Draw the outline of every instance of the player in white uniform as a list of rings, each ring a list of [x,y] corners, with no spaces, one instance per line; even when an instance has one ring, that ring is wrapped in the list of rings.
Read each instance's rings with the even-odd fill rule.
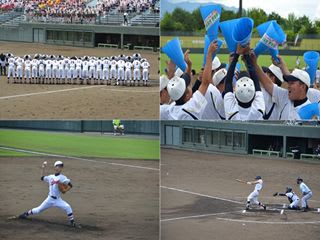
[[[44,211],[50,208],[56,207],[61,209],[65,211],[70,222],[71,226],[75,227],[80,226],[75,223],[73,212],[71,206],[65,201],[61,197],[61,193],[57,184],[62,183],[68,185],[68,189],[72,188],[71,180],[62,174],[61,174],[63,167],[63,163],[60,161],[56,161],[54,164],[55,173],[50,175],[45,176],[45,170],[47,162],[42,163],[41,180],[49,183],[49,193],[47,198],[43,201],[41,205],[26,212],[20,215],[19,218],[23,219],[29,216],[39,214]]]
[[[42,84],[44,83],[45,73],[45,60],[41,59],[39,61],[39,73],[38,77],[39,79],[39,83]]]
[[[63,80],[65,84],[67,84],[69,79],[71,78],[70,65],[70,59],[67,57],[65,57],[64,60],[64,75],[63,73],[64,77]]]
[[[289,199],[288,200],[290,203],[288,207],[288,209],[296,210],[300,209],[299,206],[299,202],[300,200],[296,193],[294,193],[291,187],[287,187],[285,193],[278,193],[278,192],[272,195],[275,196],[285,196]]]
[[[24,74],[25,82],[27,83],[31,83],[30,78],[31,80],[31,61],[28,56],[27,56],[24,62]]]
[[[20,57],[19,56],[16,60],[16,65],[17,65],[16,69],[16,73],[17,81],[18,83],[22,83],[23,72],[23,68],[24,60]]]
[[[103,59],[102,64],[103,65],[102,76],[103,84],[109,85],[110,83],[111,85],[111,81],[109,79],[109,68],[110,62],[108,58],[109,57],[107,57]]]
[[[64,61],[62,58],[58,60],[58,74],[57,76],[58,80],[58,84],[60,84],[64,83]]]
[[[77,76],[76,69],[76,60],[73,58],[71,58],[69,68],[70,66],[70,72],[71,84],[74,84],[76,80]]]
[[[300,177],[297,178],[297,183],[299,186],[301,192],[303,196],[302,195],[301,202],[301,207],[303,211],[307,211],[308,207],[309,208],[308,204],[308,200],[312,197],[312,192],[310,188],[304,183],[302,178]]]
[[[31,62],[31,83],[38,83],[38,61],[35,57]]]
[[[45,75],[46,79],[45,80],[45,84],[51,84],[52,74],[52,61],[49,59],[48,58],[45,62],[45,67],[46,65],[45,69],[46,71]]]
[[[96,74],[95,76],[96,82],[99,86],[101,83],[102,78],[103,80],[102,75],[102,62],[100,56],[96,61]]]
[[[94,81],[96,74],[96,63],[94,59],[93,58],[89,60],[89,77],[91,85],[95,84],[94,83]]]
[[[89,69],[89,61],[88,63],[87,58],[86,56],[82,63],[82,74],[83,84],[88,84],[88,79],[89,73],[88,75]]]
[[[247,198],[246,210],[248,210],[249,209],[251,204],[259,205],[260,206],[264,208],[264,210],[266,210],[266,206],[262,204],[262,203],[258,201],[258,197],[263,187],[263,181],[261,177],[262,176],[256,176],[255,181],[250,181],[246,183],[249,185],[255,185],[253,192],[251,192]]]
[[[127,83],[128,84],[133,86],[134,84],[134,82],[132,80],[132,76],[131,72],[132,68],[132,64],[130,60],[131,60],[132,59],[128,59],[129,61],[128,60],[125,64],[125,80]]]
[[[52,62],[52,82],[53,84],[57,84],[58,82],[59,72],[58,74],[59,70],[59,63],[57,59],[53,59]]]
[[[141,63],[139,59],[135,59],[133,62],[133,69],[134,67],[133,74],[133,79],[135,83],[135,85],[138,81],[138,85],[139,85],[141,77]]]
[[[8,68],[8,73],[7,77],[8,81],[9,84],[11,76],[13,77],[13,82],[16,83],[15,65],[16,64],[15,59],[14,57],[10,57],[8,60],[9,67]]]
[[[225,81],[224,108],[225,110],[226,120],[263,120],[263,116],[265,111],[265,105],[262,92],[260,86],[258,78],[252,65],[252,61],[247,53],[251,49],[247,48],[242,48],[240,44],[238,44],[237,50],[233,57],[233,58],[229,67]],[[233,79],[236,65],[238,61],[240,54],[242,54],[247,64],[247,66],[251,78],[245,77],[241,77],[236,83],[235,92],[233,89]]]
[[[144,82],[144,86],[147,86],[147,83],[149,79],[149,71],[150,65],[148,61],[146,60],[145,60],[141,63],[142,71],[142,77]]]
[[[117,75],[117,60],[116,62],[114,55],[111,59],[110,66],[110,78],[111,82],[113,80],[117,80],[118,76]],[[118,84],[118,80],[117,83],[115,84]]]
[[[79,57],[76,61],[76,76],[78,79],[80,84],[81,82],[82,84],[82,61]]]
[[[118,69],[117,76],[118,76],[117,81],[117,85],[119,85],[119,81],[122,81],[122,85],[124,85],[124,73],[125,61],[120,58],[121,59],[117,61],[117,71]]]

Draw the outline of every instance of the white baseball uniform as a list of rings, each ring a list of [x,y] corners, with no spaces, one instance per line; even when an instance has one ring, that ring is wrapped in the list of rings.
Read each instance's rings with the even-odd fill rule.
[[[102,79],[105,80],[109,80],[109,69],[110,61],[108,59],[104,59],[102,62],[103,68],[102,75]]]
[[[46,67],[46,78],[49,79],[47,78],[52,78],[52,62],[51,60],[47,60],[45,61]]]
[[[312,192],[308,186],[303,182],[301,182],[299,186],[300,190],[301,191],[303,195],[301,199],[301,206],[302,208],[306,208],[308,206],[308,202],[307,202],[312,196]]]
[[[255,95],[254,99],[250,107],[246,108],[244,108],[239,105],[234,93],[232,92],[227,92],[224,97],[224,105],[226,120],[263,120],[263,114],[265,111],[265,106],[262,92],[261,91],[257,91]]]
[[[15,79],[16,75],[15,77],[15,59],[12,57],[8,59],[8,65],[9,63],[7,78],[8,76],[8,80],[11,76]]]
[[[45,210],[49,208],[56,207],[61,209],[65,211],[67,214],[69,220],[73,220],[73,214],[71,206],[65,201],[61,198],[61,194],[59,190],[58,185],[60,183],[68,184],[70,183],[70,179],[69,179],[65,176],[61,174],[53,174],[51,175],[45,176],[41,178],[41,179],[49,184],[49,193],[47,198],[43,201],[41,205],[29,211],[28,213],[32,215],[38,214]]]
[[[112,60],[110,63],[111,68],[110,69],[110,79],[116,79],[117,77],[117,62],[116,60]]]
[[[145,82],[149,80],[149,72],[150,64],[146,61],[144,61],[141,65],[143,70],[142,71],[143,80],[145,81]]]
[[[31,77],[31,62],[28,58],[26,61],[25,59],[24,66],[24,75],[25,79],[30,79]]]
[[[82,77],[82,61],[81,59],[77,59],[76,62],[76,77],[81,79]]]
[[[207,101],[207,104],[203,112],[201,119],[204,120],[213,120],[217,119],[222,120],[220,119],[225,119],[224,105],[224,101],[223,100],[222,95],[218,89],[212,84],[209,84],[205,97]]]
[[[89,75],[89,65],[88,61],[84,60],[82,64],[82,77],[83,79],[87,79]]]
[[[289,193],[285,193],[285,194],[287,197],[290,203],[289,207],[292,208],[297,208],[299,204],[299,200],[300,200],[298,196],[293,192],[287,192]]]
[[[141,77],[141,69],[140,71],[141,66],[141,62],[138,60],[134,60],[133,63],[133,69],[134,67],[133,74],[133,80],[135,80],[136,82],[136,80],[140,81]]]
[[[125,62],[123,60],[119,60],[117,63],[117,67],[118,71],[117,76],[118,74],[118,80],[124,80],[124,70]]]
[[[38,76],[38,67],[39,61],[37,59],[33,59],[31,62],[32,70],[31,77],[33,78],[37,78]]]
[[[132,63],[130,62],[126,62],[125,65],[125,81],[131,81],[132,78],[131,73]]]
[[[247,198],[247,201],[251,203],[252,204],[260,205],[259,204],[258,197],[261,190],[262,190],[263,186],[263,181],[264,180],[261,179],[257,180],[259,182],[255,184],[255,187],[253,192],[251,192]]]
[[[16,76],[20,78],[24,77],[23,76],[23,68],[24,60],[22,58],[18,57],[16,60],[16,66],[17,64],[16,71]]]

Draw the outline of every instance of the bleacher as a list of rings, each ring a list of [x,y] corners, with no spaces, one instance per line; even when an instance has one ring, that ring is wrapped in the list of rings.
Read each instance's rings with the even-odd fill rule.
[[[157,25],[159,23],[160,15],[159,13],[143,13],[145,14],[138,15],[132,19],[131,20],[131,25],[138,25],[153,26]]]
[[[8,12],[0,13],[0,25],[9,25],[16,24],[16,22],[20,21],[23,13],[21,12],[15,11],[12,11]]]

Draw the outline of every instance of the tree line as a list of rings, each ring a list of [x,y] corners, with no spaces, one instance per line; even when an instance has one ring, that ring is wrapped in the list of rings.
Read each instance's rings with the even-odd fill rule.
[[[292,42],[297,34],[320,34],[320,19],[313,22],[305,15],[301,17],[296,16],[294,13],[290,13],[287,18],[284,18],[275,12],[268,14],[262,9],[258,8],[251,8],[253,9],[244,10],[242,15],[248,17],[252,18],[254,21],[255,27],[264,22],[271,20],[276,20],[287,34],[287,40]],[[205,33],[205,29],[204,25],[199,8],[191,12],[186,11],[180,8],[177,8],[171,13],[166,12],[163,17],[161,21],[161,31],[177,31],[192,32],[201,34],[201,35]],[[220,18],[220,22],[231,19],[238,18],[238,13],[231,11],[223,9]]]

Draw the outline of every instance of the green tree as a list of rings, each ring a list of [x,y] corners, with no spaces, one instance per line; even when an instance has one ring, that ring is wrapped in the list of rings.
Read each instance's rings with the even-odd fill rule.
[[[267,21],[268,18],[266,13],[263,9],[253,8],[252,9],[248,9],[246,13],[248,17],[252,18],[254,21],[254,25],[255,27]]]
[[[176,30],[174,28],[174,22],[170,13],[166,12],[164,15],[162,20],[161,21],[160,28],[161,26],[161,31],[172,31]]]

